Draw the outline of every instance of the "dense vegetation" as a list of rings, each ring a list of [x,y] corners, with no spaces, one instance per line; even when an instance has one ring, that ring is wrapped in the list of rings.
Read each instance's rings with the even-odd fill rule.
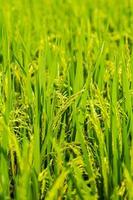
[[[95,200],[97,199],[106,200],[110,199],[115,200],[133,200],[133,194],[133,74],[133,0],[12,0],[0,0],[0,200],[16,199],[17,200],[62,200]]]

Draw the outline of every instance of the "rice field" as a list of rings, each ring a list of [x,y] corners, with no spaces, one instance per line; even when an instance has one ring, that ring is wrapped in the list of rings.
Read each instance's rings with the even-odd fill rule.
[[[133,0],[12,0],[0,0],[0,200],[133,200]]]

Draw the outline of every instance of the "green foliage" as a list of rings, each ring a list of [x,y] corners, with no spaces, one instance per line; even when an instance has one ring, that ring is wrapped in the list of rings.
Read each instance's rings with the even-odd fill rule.
[[[133,30],[133,0],[81,0],[0,0],[0,199],[3,200],[13,199],[18,200],[69,200],[73,199],[78,200],[95,200],[99,199],[104,200],[122,200],[133,199],[133,118],[133,38],[132,34]]]

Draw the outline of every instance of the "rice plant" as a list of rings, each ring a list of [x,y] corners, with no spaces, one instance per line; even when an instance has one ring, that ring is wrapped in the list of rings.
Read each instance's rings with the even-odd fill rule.
[[[0,0],[0,200],[105,200],[133,200],[133,195],[133,79],[133,0],[88,0]]]

